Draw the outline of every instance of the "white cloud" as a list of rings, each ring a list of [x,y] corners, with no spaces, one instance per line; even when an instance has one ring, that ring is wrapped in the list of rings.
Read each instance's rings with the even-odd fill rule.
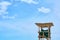
[[[16,15],[12,16],[8,16],[8,14],[7,8],[10,4],[11,6],[11,3],[6,1],[2,1],[4,2],[0,2],[0,16],[4,19],[15,19]],[[3,15],[7,14],[6,16]]]
[[[8,14],[7,9],[8,6],[12,4],[11,3],[6,1],[2,1],[4,2],[0,2],[0,16],[6,14]]]
[[[41,7],[42,8],[38,8],[38,10],[39,12],[48,13],[51,11],[49,8]]]
[[[11,16],[7,16],[9,15],[5,16],[2,16],[3,19],[15,19],[17,15]]]
[[[24,2],[30,4],[38,4],[39,2],[32,0],[9,0],[12,2]]]
[[[2,16],[3,19],[14,19],[16,17],[14,16]]]
[[[25,2],[31,4],[37,4],[39,3],[33,0],[21,0],[21,2]]]
[[[2,1],[4,2],[0,2],[0,5],[6,6],[11,5],[11,3],[6,1]]]

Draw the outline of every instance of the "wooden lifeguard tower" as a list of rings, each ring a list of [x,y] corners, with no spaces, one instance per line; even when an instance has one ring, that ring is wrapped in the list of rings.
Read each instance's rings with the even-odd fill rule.
[[[39,40],[51,40],[51,34],[50,29],[52,25],[53,27],[53,23],[34,23],[38,26],[39,30],[38,33],[39,35],[38,36]],[[43,28],[49,28],[45,30]]]

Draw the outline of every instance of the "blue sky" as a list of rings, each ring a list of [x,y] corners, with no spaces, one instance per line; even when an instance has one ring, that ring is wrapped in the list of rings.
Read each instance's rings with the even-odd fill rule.
[[[60,26],[59,28],[60,24],[60,0],[0,0],[0,40],[38,40],[38,27],[34,24],[37,23],[42,23],[49,22],[53,22],[54,25],[51,29],[51,36],[52,38],[50,39],[55,40],[59,40],[60,36],[59,37],[60,31],[59,32]]]

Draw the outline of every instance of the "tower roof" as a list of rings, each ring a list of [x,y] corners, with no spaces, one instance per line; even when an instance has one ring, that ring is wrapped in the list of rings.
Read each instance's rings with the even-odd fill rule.
[[[34,23],[39,27],[49,27],[53,26],[53,23]]]

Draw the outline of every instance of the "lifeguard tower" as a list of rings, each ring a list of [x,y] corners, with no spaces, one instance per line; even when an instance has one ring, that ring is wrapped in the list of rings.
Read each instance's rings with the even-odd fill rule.
[[[36,23],[36,25],[37,25],[39,29],[38,33],[39,35],[38,36],[39,40],[51,40],[51,34],[50,29],[52,25],[53,27],[53,23]],[[49,29],[44,29],[44,28],[48,28]]]

